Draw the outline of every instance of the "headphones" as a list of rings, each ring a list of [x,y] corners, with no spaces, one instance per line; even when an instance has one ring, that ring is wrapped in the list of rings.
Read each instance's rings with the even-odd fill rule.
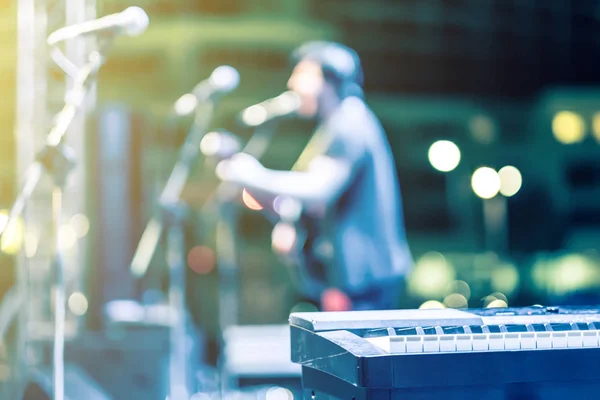
[[[364,78],[359,56],[356,52],[348,47],[338,43],[319,41],[304,44],[294,51],[292,58],[295,65],[304,60],[314,61],[320,65],[324,77],[326,81],[334,85],[341,99],[353,96],[363,98],[364,94],[362,86]]]

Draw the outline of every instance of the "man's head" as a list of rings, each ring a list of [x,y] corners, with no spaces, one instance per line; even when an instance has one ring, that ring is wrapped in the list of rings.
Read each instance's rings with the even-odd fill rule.
[[[294,68],[287,87],[300,95],[302,104],[298,114],[307,117],[311,117],[336,107],[345,97],[356,96],[362,97],[363,74],[358,55],[351,49],[338,43],[326,42],[309,42],[296,50],[292,56]]]

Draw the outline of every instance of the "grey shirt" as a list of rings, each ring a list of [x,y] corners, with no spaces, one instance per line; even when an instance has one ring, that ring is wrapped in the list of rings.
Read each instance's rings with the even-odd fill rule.
[[[330,237],[333,243],[335,258],[332,270],[327,274],[332,282],[327,282],[349,293],[359,293],[374,286],[391,283],[407,274],[413,264],[406,237],[399,184],[391,148],[381,125],[376,117],[361,99],[351,97],[344,100],[336,112],[322,124],[318,131],[323,135],[329,136],[323,154],[331,158],[347,162],[351,167],[351,177],[332,207]]]

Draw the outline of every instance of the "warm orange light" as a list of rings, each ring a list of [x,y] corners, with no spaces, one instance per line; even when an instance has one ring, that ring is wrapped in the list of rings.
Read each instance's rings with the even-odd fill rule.
[[[352,309],[352,304],[350,298],[343,292],[339,290],[334,288],[326,289],[321,296],[321,300],[323,311],[348,311]]]
[[[198,274],[206,274],[213,270],[216,262],[216,258],[213,250],[205,246],[194,246],[189,252],[187,258],[188,265],[192,270]]]
[[[263,209],[262,205],[251,195],[248,193],[246,189],[243,189],[242,196],[242,200],[245,206],[252,210],[259,211]]]
[[[293,249],[297,239],[297,234],[296,230],[293,225],[285,223],[279,222],[274,228],[272,232],[272,247],[275,252],[282,254],[287,254]]]

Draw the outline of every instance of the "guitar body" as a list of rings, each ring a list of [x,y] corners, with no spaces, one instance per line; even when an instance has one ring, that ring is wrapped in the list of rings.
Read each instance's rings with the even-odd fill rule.
[[[327,288],[329,266],[333,261],[334,255],[332,242],[328,237],[327,232],[329,228],[326,223],[327,218],[310,214],[306,210],[302,209],[299,214],[292,219],[282,217],[277,209],[277,197],[244,190],[244,202],[248,207],[249,196],[262,208],[252,207],[255,211],[259,212],[274,225],[271,238],[273,250],[288,267],[294,283],[298,290],[308,297],[318,300],[323,290]]]

